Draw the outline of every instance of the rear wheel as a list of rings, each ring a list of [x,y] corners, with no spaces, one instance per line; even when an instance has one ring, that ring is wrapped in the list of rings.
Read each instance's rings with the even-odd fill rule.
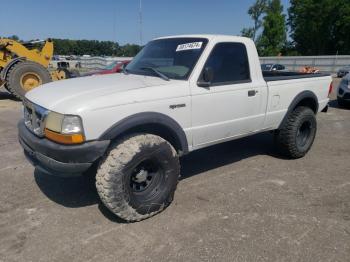
[[[141,134],[129,137],[112,145],[108,153],[102,160],[97,172],[96,179],[96,185],[98,193],[102,201],[107,208],[122,219],[130,222],[143,220],[160,212],[172,202],[180,171],[179,159],[175,150],[167,141],[158,136],[147,134]]]
[[[6,88],[16,97],[22,100],[27,92],[41,85],[52,81],[49,72],[44,67],[37,63],[29,61],[22,61],[24,62],[19,62],[14,65],[10,68],[6,78]]]
[[[314,112],[310,108],[301,106],[296,108],[293,112],[288,115],[287,119],[283,125],[276,133],[276,141],[279,148],[282,153],[287,157],[295,159],[303,157],[310,149],[314,141],[316,135],[317,127],[316,118]]]

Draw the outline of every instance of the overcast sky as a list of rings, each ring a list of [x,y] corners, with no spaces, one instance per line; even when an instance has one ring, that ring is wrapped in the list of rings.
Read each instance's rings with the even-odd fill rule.
[[[8,1],[0,0],[7,9],[1,12],[0,36],[17,35],[23,40],[53,38],[86,39],[109,40],[116,41],[122,44],[129,43],[140,43],[139,4],[140,0],[51,0],[14,0]],[[252,22],[247,14],[247,10],[254,0],[161,0],[142,0],[143,44],[155,37],[177,34],[210,33],[238,35],[243,27],[252,26]],[[281,0],[286,8],[289,0]]]

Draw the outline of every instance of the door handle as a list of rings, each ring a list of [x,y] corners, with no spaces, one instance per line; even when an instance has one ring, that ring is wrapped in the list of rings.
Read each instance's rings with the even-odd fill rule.
[[[249,90],[248,93],[249,98],[250,97],[254,96],[259,92],[256,90]]]

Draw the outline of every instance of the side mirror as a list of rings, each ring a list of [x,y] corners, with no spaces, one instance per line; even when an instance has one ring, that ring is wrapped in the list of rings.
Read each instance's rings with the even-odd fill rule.
[[[208,87],[210,86],[212,81],[214,77],[214,72],[212,68],[211,67],[207,67],[203,70],[201,78],[197,83],[198,86],[203,87]]]

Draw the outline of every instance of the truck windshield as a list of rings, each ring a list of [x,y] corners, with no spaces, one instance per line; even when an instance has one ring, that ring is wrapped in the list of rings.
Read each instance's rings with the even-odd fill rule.
[[[135,57],[128,65],[125,69],[126,72],[133,74],[159,76],[159,72],[168,78],[184,80],[188,78],[198,60],[206,45],[208,40],[204,38],[169,38],[167,39],[161,39],[152,41],[147,44]]]

